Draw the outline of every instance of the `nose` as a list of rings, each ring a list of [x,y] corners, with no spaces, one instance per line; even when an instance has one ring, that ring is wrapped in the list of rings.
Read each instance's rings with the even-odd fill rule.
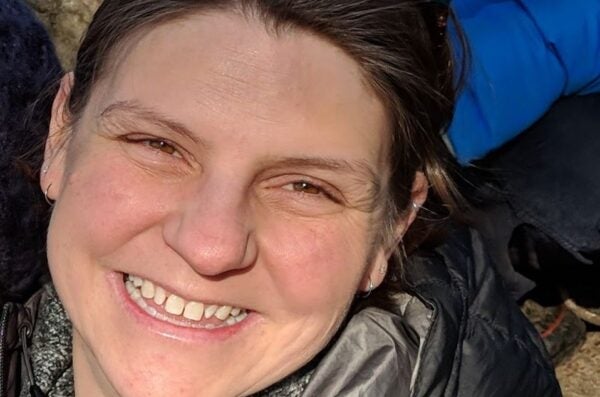
[[[183,203],[173,215],[169,217],[163,228],[163,237],[166,244],[176,252],[193,268],[196,273],[206,276],[217,276],[232,271],[244,269],[254,262],[257,250],[244,202],[240,195],[222,190],[219,192],[206,186],[201,193]]]

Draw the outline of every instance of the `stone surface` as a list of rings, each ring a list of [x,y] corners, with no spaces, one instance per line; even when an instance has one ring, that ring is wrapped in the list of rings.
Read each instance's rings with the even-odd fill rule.
[[[545,307],[532,300],[527,300],[522,304],[521,308],[526,317],[530,320],[542,337],[547,350],[554,364],[561,363],[568,357],[575,353],[585,340],[586,336],[586,324],[580,319],[564,305],[549,307]]]
[[[48,28],[54,39],[57,53],[65,69],[68,70],[72,69],[74,64],[75,51],[78,46],[82,34],[89,23],[94,12],[101,2],[101,0],[26,0],[29,4]]]
[[[600,332],[589,332],[583,345],[567,360],[557,367],[556,372],[565,397],[596,397],[600,396]]]

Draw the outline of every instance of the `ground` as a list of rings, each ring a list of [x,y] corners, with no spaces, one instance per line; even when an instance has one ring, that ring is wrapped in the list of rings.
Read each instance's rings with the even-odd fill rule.
[[[70,70],[74,63],[74,53],[83,31],[91,19],[92,14],[96,7],[100,4],[101,0],[27,0],[36,11],[41,19],[47,26],[55,40],[57,51],[65,69]],[[565,397],[595,397],[600,396],[600,331],[588,332],[586,340],[571,357],[566,360],[557,367],[557,374]]]
[[[600,396],[600,332],[588,332],[586,340],[573,356],[557,367],[557,375],[561,384],[563,391],[565,397],[596,397]]]

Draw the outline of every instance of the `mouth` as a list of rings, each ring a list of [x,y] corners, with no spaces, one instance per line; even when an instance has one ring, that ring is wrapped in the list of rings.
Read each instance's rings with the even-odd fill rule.
[[[141,309],[154,319],[180,327],[196,329],[214,329],[232,327],[244,321],[248,316],[248,310],[242,308],[224,304],[207,303],[185,299],[157,285],[151,281],[134,275],[123,274],[123,281],[127,291],[132,301]]]

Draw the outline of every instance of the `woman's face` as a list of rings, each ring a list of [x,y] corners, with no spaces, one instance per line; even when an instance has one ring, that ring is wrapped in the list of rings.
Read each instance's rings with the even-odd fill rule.
[[[64,126],[60,111],[69,89],[66,82],[55,103],[51,137],[47,145],[47,171],[41,184],[56,201],[48,235],[48,254],[54,283],[74,326],[74,364],[77,395],[166,396],[215,396],[244,395],[260,390],[296,370],[317,354],[333,336],[358,291],[365,290],[370,276],[376,286],[383,278],[378,268],[385,263],[384,249],[374,244],[378,226],[374,209],[375,197],[386,176],[386,117],[383,106],[366,84],[356,62],[328,42],[298,29],[275,35],[258,22],[231,13],[221,12],[194,16],[160,26],[130,40],[117,54],[111,70],[95,87],[81,118],[68,133],[58,131]],[[124,282],[132,275],[135,282]]]

